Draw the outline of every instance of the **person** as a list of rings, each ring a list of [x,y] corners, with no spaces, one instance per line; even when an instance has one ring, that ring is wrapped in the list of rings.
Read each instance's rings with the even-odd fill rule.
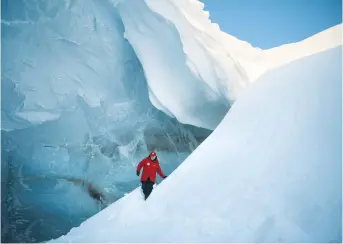
[[[143,168],[142,176],[141,176],[142,190],[146,201],[147,197],[148,198],[151,193],[153,189],[153,185],[155,184],[156,178],[156,172],[159,174],[162,179],[163,177],[163,179],[167,177],[163,172],[160,167],[159,161],[158,161],[157,157],[156,152],[151,152],[148,157],[145,158],[138,164],[137,169],[137,176],[139,176],[140,174],[141,169]]]

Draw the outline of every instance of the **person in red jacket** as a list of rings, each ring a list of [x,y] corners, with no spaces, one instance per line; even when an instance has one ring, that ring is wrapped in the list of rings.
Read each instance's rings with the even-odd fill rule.
[[[155,152],[151,152],[148,157],[144,159],[138,164],[137,169],[137,176],[141,175],[140,174],[141,169],[143,168],[143,172],[141,178],[142,187],[143,193],[145,197],[145,201],[148,198],[151,193],[153,189],[153,185],[155,184],[156,178],[156,171],[163,179],[166,178],[160,167],[160,165]]]

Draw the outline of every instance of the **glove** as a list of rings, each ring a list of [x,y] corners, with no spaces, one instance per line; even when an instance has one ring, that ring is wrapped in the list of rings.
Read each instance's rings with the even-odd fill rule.
[[[140,172],[138,171],[136,173],[138,177],[140,174]]]

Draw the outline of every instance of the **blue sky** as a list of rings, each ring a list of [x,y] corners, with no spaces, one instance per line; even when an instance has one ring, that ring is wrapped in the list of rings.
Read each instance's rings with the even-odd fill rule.
[[[242,40],[249,41],[253,46],[265,49],[281,45],[286,43],[300,41],[319,32],[342,22],[342,0],[201,0],[205,5],[205,10],[210,12],[210,19],[214,22],[219,24],[222,30]]]

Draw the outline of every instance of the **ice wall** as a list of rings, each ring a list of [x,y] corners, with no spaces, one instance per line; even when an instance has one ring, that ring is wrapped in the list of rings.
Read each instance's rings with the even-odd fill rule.
[[[151,104],[145,75],[141,63],[131,45],[124,37],[124,26],[116,8],[109,1],[13,1],[2,1],[2,87],[1,91],[2,107],[1,111],[2,149],[2,242],[33,242],[47,240],[59,236],[80,223],[137,186],[139,182],[135,174],[135,167],[139,160],[146,156],[149,150],[157,150],[164,171],[169,175],[211,132],[182,124],[157,109]],[[103,202],[93,199],[88,192],[88,185],[99,191],[105,198]]]
[[[232,104],[246,87],[264,73],[269,70],[302,57],[335,47],[341,44],[341,24],[298,43],[290,44],[268,50],[262,50],[221,31],[217,24],[211,23],[208,12],[203,11],[204,6],[200,1],[182,0],[125,0],[107,0],[102,2],[86,1],[39,1],[33,5],[20,0],[15,3],[8,1],[3,2],[4,11],[2,22],[4,33],[2,42],[4,47],[3,56],[8,60],[3,66],[4,94],[7,103],[12,105],[2,109],[3,129],[23,128],[31,124],[55,119],[64,111],[75,107],[75,97],[82,96],[90,106],[99,106],[101,102],[123,102],[134,100],[143,105],[150,101],[158,109],[181,122],[213,130],[225,115]],[[20,43],[27,36],[25,46]],[[13,67],[20,67],[21,72],[17,72]],[[41,79],[45,80],[44,85],[39,84]],[[9,95],[15,89],[15,95]],[[145,96],[148,90],[149,99]],[[46,38],[52,42],[46,43]],[[127,76],[131,79],[128,83]]]
[[[3,38],[4,56],[9,57],[3,68],[7,95],[15,88],[17,94],[5,100],[11,101],[13,109],[3,109],[3,129],[8,130],[27,127],[29,123],[39,123],[58,118],[62,111],[75,107],[75,97],[81,96],[92,106],[99,106],[101,101],[111,102],[120,102],[141,97],[140,103],[147,102],[144,89],[148,89],[150,100],[156,108],[183,123],[213,129],[221,120],[239,94],[250,81],[245,67],[240,64],[240,60],[228,50],[220,39],[222,34],[217,26],[211,23],[203,9],[202,3],[197,1],[144,1],[131,0],[127,1],[110,1],[96,2],[62,1],[58,3],[54,1],[38,1],[36,5],[18,1],[15,5],[10,1],[4,1],[3,29],[5,34]],[[247,44],[243,50],[249,58],[251,53],[260,52]],[[141,89],[136,86],[143,75],[148,85]],[[237,40],[230,40],[231,45],[236,46],[244,42]],[[129,74],[132,80],[129,86],[125,80]],[[135,69],[137,62],[141,63],[143,68]],[[20,68],[21,72],[15,72],[14,66]],[[28,13],[25,17],[19,10]],[[19,43],[25,39],[25,46]],[[123,41],[123,30],[125,38],[129,41]],[[40,80],[45,80],[43,86]]]
[[[226,113],[231,105],[238,95],[249,82],[244,70],[237,61],[226,51],[221,43],[215,39],[219,32],[210,22],[202,10],[203,4],[198,1],[166,1],[150,0],[146,1],[136,0],[120,1],[117,7],[125,27],[125,36],[133,47],[142,64],[148,83],[150,99],[155,107],[176,118],[180,122],[210,129],[214,129]]]
[[[129,43],[123,39],[123,25],[114,8],[105,1],[101,3],[93,1],[38,1],[34,4],[26,1],[3,1],[2,29],[3,33],[2,41],[4,62],[2,67],[3,73],[4,97],[2,101],[6,101],[2,110],[2,130],[8,130],[22,128],[28,123],[37,124],[58,118],[62,112],[75,110],[78,96],[82,98],[92,107],[99,107],[102,100],[108,104],[129,102],[134,100],[142,106],[146,105],[148,101],[146,94],[145,78],[139,62]]]
[[[115,1],[116,6],[124,24],[125,36],[132,46],[141,62],[147,78],[150,99],[155,107],[176,118],[183,123],[214,129],[222,119],[230,107],[246,87],[268,71],[309,55],[340,46],[342,42],[341,24],[324,31],[297,43],[292,43],[271,49],[265,50],[251,46],[248,42],[240,40],[226,33],[222,32],[217,24],[210,22],[209,13],[203,10],[204,4],[196,0],[130,0],[128,1]]]

